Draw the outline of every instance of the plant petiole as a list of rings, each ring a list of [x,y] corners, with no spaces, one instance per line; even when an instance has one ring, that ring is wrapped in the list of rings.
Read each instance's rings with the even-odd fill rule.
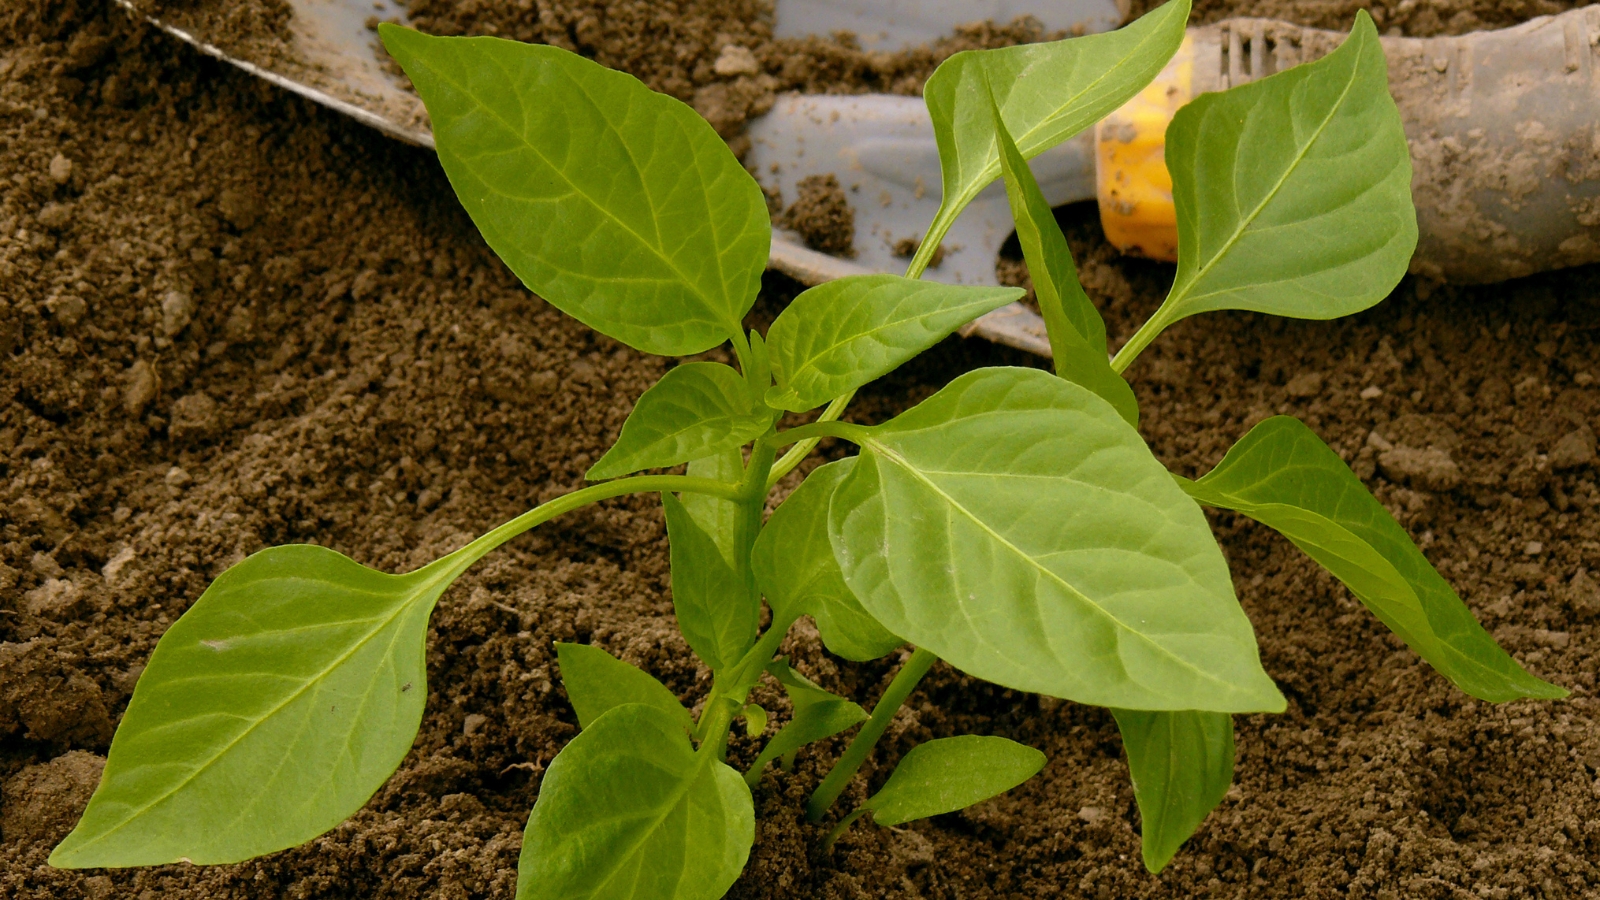
[[[794,469],[816,446],[821,438],[805,438],[796,443],[773,467],[767,482],[767,490],[771,490],[781,478]],[[852,390],[830,402],[818,418],[817,423],[836,421],[842,414],[856,392]]]
[[[869,719],[862,727],[847,749],[812,795],[807,806],[807,819],[813,822],[819,821],[864,763],[875,745],[884,733],[895,714],[937,659],[935,653],[919,647],[914,650],[878,701]]]
[[[1165,314],[1170,307],[1170,301],[1157,310],[1116,353],[1110,364],[1112,370],[1120,375],[1125,371],[1145,348],[1167,327],[1172,323]]]
[[[700,493],[736,501],[741,499],[739,486],[705,478],[674,475],[628,477],[591,486],[562,496],[540,505],[499,526],[439,560],[435,564],[455,560],[446,567],[458,573],[513,538],[554,518],[595,502],[635,493],[683,492]]]
[[[838,838],[842,836],[853,822],[867,812],[868,808],[864,806],[856,809],[843,818],[831,829],[822,842],[821,849],[825,852],[829,850]]]
[[[866,439],[870,432],[868,427],[851,423],[832,421],[817,421],[778,433],[762,440],[770,441],[773,446],[780,446],[791,442],[812,441],[825,437],[839,438],[859,445]]]

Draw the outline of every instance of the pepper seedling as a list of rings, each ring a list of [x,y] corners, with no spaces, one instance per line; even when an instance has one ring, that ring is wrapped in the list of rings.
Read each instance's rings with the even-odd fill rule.
[[[160,639],[116,733],[101,782],[81,820],[49,860],[67,868],[234,862],[301,844],[331,829],[363,806],[409,753],[427,698],[424,640],[433,605],[462,572],[509,539],[582,505],[632,493],[660,493],[669,533],[673,606],[687,644],[714,675],[697,717],[652,676],[592,646],[558,644],[560,671],[581,729],[547,768],[525,831],[518,898],[718,898],[740,875],[755,836],[751,786],[808,745],[861,726],[808,804],[812,820],[825,819],[901,705],[936,660],[1003,686],[1111,708],[1127,748],[1148,868],[1159,870],[1224,794],[1233,774],[1232,714],[1283,711],[1201,504],[1237,511],[1279,531],[1332,573],[1436,670],[1469,694],[1491,701],[1565,694],[1526,672],[1491,639],[1386,510],[1311,429],[1285,416],[1260,422],[1202,479],[1171,475],[1137,432],[1138,404],[1122,373],[1164,328],[1192,314],[1230,308],[1319,320],[1377,304],[1402,277],[1416,241],[1409,158],[1375,29],[1363,11],[1345,43],[1325,58],[1192,103],[1177,114],[1167,136],[1180,239],[1176,280],[1163,306],[1109,359],[1105,325],[1079,284],[1068,248],[1025,161],[1114,111],[1154,77],[1182,42],[1189,2],[1174,0],[1116,33],[951,56],[925,87],[943,165],[943,202],[906,274],[846,278],[802,292],[762,336],[742,323],[757,294],[771,236],[766,198],[713,130],[686,105],[568,51],[490,38],[435,38],[385,24],[379,32],[428,105],[443,169],[487,242],[533,292],[597,330],[640,351],[682,358],[730,343],[739,366],[686,362],[644,393],[586,487],[537,507],[409,575],[385,575],[320,546],[274,546],[227,569]],[[938,243],[968,201],[997,178],[1003,179],[1054,353],[1055,371],[991,367],[967,373],[907,412],[874,426],[840,421],[853,393],[1022,291],[919,281]],[[1043,754],[1000,737],[963,735],[913,747],[879,791],[833,825],[829,843],[866,810],[884,825],[950,812],[1011,789],[1042,769]],[[850,661],[906,654],[871,713],[795,673],[776,651],[799,617],[812,616],[827,649]],[[737,718],[754,739],[768,724],[748,695],[763,676],[781,683],[794,709],[743,775],[727,764],[728,736]],[[858,454],[816,468],[763,522],[768,495],[827,436],[856,444]],[[782,416],[821,409],[812,423],[780,429]]]

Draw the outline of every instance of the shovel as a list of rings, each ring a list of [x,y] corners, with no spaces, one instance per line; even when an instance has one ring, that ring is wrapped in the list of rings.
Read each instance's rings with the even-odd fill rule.
[[[1411,144],[1420,237],[1412,271],[1434,280],[1482,284],[1600,260],[1600,4],[1498,30],[1453,37],[1383,39],[1394,94]],[[769,264],[809,285],[851,274],[901,271],[907,261],[896,252],[918,237],[939,206],[940,171],[931,123],[920,98],[886,95],[783,95],[768,114],[750,122],[747,163],[768,190],[792,201],[806,177],[833,175],[855,212],[849,259],[815,251],[786,229],[775,230]],[[1107,239],[1125,253],[1175,260],[1176,218],[1163,156],[1165,127],[1174,112],[1195,95],[1246,83],[1332,51],[1343,35],[1264,19],[1240,18],[1191,29],[1182,48],[1150,87],[1092,130],[1035,157],[1030,163],[1051,205],[1097,199]],[[403,140],[432,147],[423,104],[381,60],[369,21],[404,19],[392,0],[292,0],[289,50],[255,62],[232,56],[195,34],[154,18],[148,21],[207,53]],[[963,21],[1033,15],[1050,30],[1103,31],[1120,21],[1114,0],[780,0],[774,28],[778,37],[851,30],[865,48],[891,50],[933,39]],[[994,284],[997,250],[1014,229],[1003,187],[996,182],[975,199],[947,235],[942,260],[923,277],[951,283]],[[965,332],[1048,356],[1043,321],[1019,303],[974,322]]]

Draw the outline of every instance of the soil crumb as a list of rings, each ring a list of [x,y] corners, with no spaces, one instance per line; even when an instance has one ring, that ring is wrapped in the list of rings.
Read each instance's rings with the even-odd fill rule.
[[[312,541],[389,572],[409,571],[539,502],[571,490],[616,436],[636,397],[672,365],[602,338],[528,294],[482,245],[431,153],[399,144],[195,52],[105,3],[14,0],[0,6],[0,438],[0,897],[19,900],[512,899],[522,830],[548,763],[578,730],[556,670],[552,641],[590,642],[650,671],[691,704],[711,687],[674,625],[660,503],[648,497],[609,501],[521,537],[470,571],[443,596],[428,631],[428,706],[411,755],[360,813],[309,844],[240,865],[83,871],[49,869],[47,854],[75,817],[155,642],[222,570],[265,545]],[[1063,898],[1586,898],[1600,893],[1600,653],[1600,496],[1593,435],[1600,426],[1600,269],[1590,266],[1472,290],[1409,280],[1373,311],[1329,323],[1223,313],[1184,320],[1147,350],[1130,373],[1156,455],[1186,477],[1205,473],[1252,424],[1275,413],[1299,416],[1335,448],[1405,526],[1490,632],[1533,672],[1573,691],[1562,703],[1481,704],[1449,686],[1292,545],[1239,515],[1211,515],[1270,672],[1290,702],[1283,716],[1237,716],[1237,785],[1165,872],[1150,877],[1138,862],[1139,821],[1113,720],[1105,711],[1004,690],[936,665],[842,802],[859,802],[917,742],[958,733],[999,734],[1041,749],[1050,759],[1040,776],[994,802],[893,830],[860,823],[827,854],[803,804],[843,741],[802,750],[792,773],[769,769],[755,790],[759,840],[732,898]],[[669,20],[709,5],[484,5],[482,25],[533,27],[615,48],[684,78],[680,90],[749,77],[747,60],[708,40],[679,52]],[[1173,268],[1116,255],[1090,206],[1059,211],[1085,286],[1118,346],[1162,302]],[[954,338],[862,391],[848,418],[880,423],[975,366],[1044,364],[1006,349]],[[828,655],[805,625],[782,648],[809,679],[870,705],[899,661],[854,664]],[[933,60],[907,68],[825,41],[801,74],[856,90],[907,87]],[[757,24],[705,19],[702,34],[726,29],[774,79],[786,63],[776,44],[741,43]],[[749,324],[764,329],[800,287],[770,273]],[[477,28],[465,2],[435,7],[439,21]],[[756,698],[784,723],[783,692],[768,684]],[[758,747],[741,735],[729,758],[747,765]]]
[[[807,176],[797,183],[798,198],[784,212],[782,224],[800,234],[807,246],[818,251],[844,256],[854,256],[855,212],[834,173]]]

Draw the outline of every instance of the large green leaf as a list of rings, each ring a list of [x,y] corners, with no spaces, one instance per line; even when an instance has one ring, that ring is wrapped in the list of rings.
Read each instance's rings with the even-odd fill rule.
[[[564,747],[547,770],[525,832],[518,868],[517,900],[714,900],[723,896],[744,867],[754,836],[754,814],[750,791],[741,777],[718,759],[709,745],[696,752],[675,717],[652,706],[629,704],[609,710]]]
[[[386,47],[410,77],[429,111],[440,160],[462,203],[492,249],[535,293],[597,330],[646,352],[682,357],[712,348],[737,332],[757,293],[770,245],[770,225],[764,195],[712,128],[686,104],[648,89],[636,79],[558,48],[485,37],[435,37],[385,24],[379,30]]]
[[[766,668],[783,686],[791,701],[793,711],[791,718],[765,746],[747,775],[747,781],[754,783],[769,762],[793,753],[804,746],[839,733],[867,719],[868,715],[859,705],[824,690],[790,668],[785,659],[778,659]]]
[[[1141,849],[1144,863],[1152,874],[1160,871],[1227,792],[1232,782],[1234,755],[1233,725],[1229,714],[1189,711],[1165,712],[1112,710],[1123,740],[1142,824]]]
[[[727,561],[715,540],[690,513],[676,496],[665,492],[662,496],[669,539],[669,551],[674,608],[680,629],[690,646],[713,671],[721,671],[734,665],[755,642],[759,621],[759,609],[752,584]]]
[[[1409,152],[1399,113],[1387,87],[1387,67],[1376,29],[1362,10],[1349,37],[1337,50],[1320,60],[1220,93],[1205,94],[1178,111],[1167,131],[1166,160],[1172,176],[1179,231],[1178,269],[1174,286],[1158,316],[1165,324],[1207,310],[1242,309],[1302,318],[1327,319],[1360,311],[1382,300],[1405,273],[1417,239]]]
[[[1046,326],[1056,374],[1087,388],[1112,404],[1129,424],[1138,427],[1138,403],[1129,384],[1110,367],[1104,322],[1081,286],[1068,244],[1035,178],[1003,124],[997,103],[990,95],[990,109],[1000,151],[999,158],[1016,229]]]
[[[662,710],[687,731],[694,725],[692,717],[675,695],[651,675],[597,647],[581,644],[556,642],[562,682],[582,728],[586,728],[607,711],[615,707],[630,703],[644,704]]]
[[[957,216],[975,196],[1001,173],[988,104],[989,85],[993,85],[1007,128],[1025,158],[1031,158],[1082,131],[1115,110],[1145,87],[1162,69],[1181,44],[1190,9],[1190,0],[1173,0],[1117,31],[1046,43],[958,53],[941,64],[925,85],[924,97],[932,118],[941,163],[943,190],[941,205],[918,257],[929,255]]]
[[[66,868],[154,865],[184,860],[200,864],[230,863],[294,846],[324,833],[357,811],[392,773],[412,746],[427,694],[424,646],[429,613],[464,564],[451,556],[403,577],[379,573],[324,547],[293,545],[265,549],[225,571],[162,637],[139,681],[114,739],[99,787],[75,830],[51,853],[50,864]]]
[[[775,408],[797,411],[810,410],[882,376],[942,340],[966,322],[1020,298],[1024,292],[1017,288],[957,286],[886,275],[861,275],[842,278],[811,288],[795,298],[773,323],[767,339],[777,384],[767,393],[766,402]]]
[[[648,468],[673,466],[742,446],[760,436],[772,423],[771,411],[758,408],[743,375],[721,363],[694,362],[677,366],[642,394],[624,424],[616,444],[586,473],[589,480],[609,479]]]
[[[1097,705],[1137,709],[1203,709],[1221,712],[1282,711],[1285,701],[1262,669],[1251,625],[1235,599],[1227,566],[1198,507],[1183,494],[1134,429],[1104,400],[1080,386],[1037,370],[1001,367],[968,373],[904,415],[856,435],[862,451],[830,502],[830,537],[845,580],[866,610],[892,632],[971,674],[1002,685]]]
[[[1233,447],[1213,471],[1196,481],[1182,484],[1199,503],[1238,511],[1276,530],[1341,580],[1378,618],[1451,682],[1474,697],[1497,702],[1526,697],[1557,699],[1568,692],[1532,676],[1494,642],[1400,526],[1335,453],[1302,422],[1281,415],[1261,422]]]
[[[964,735],[925,742],[915,747],[903,757],[883,788],[863,803],[861,808],[872,810],[875,823],[888,826],[959,810],[1005,792],[1029,779],[1043,768],[1047,758],[1040,751],[1001,737]]]
[[[864,661],[884,656],[905,642],[886,630],[862,606],[843,579],[828,534],[828,509],[834,491],[855,461],[846,458],[817,468],[774,512],[752,548],[752,567],[757,582],[772,608],[775,621],[784,622],[805,613],[813,616],[826,649],[849,660]]]

